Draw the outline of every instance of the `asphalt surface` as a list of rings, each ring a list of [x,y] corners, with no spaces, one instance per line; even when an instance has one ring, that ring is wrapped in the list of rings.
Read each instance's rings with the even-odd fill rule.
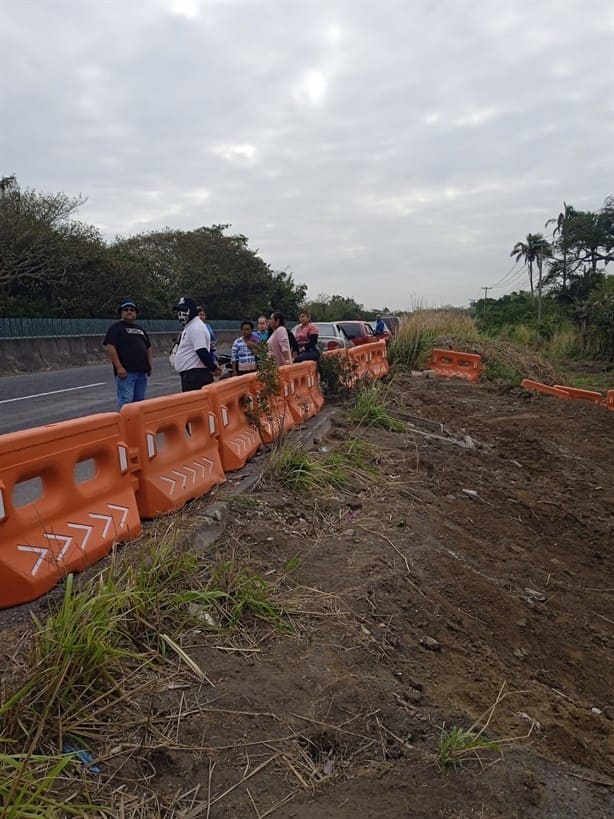
[[[7,433],[103,412],[117,412],[115,385],[111,365],[104,363],[61,370],[7,376],[0,378],[0,434]],[[151,398],[180,392],[179,375],[170,368],[167,356],[154,359],[153,372],[148,385],[147,397]]]

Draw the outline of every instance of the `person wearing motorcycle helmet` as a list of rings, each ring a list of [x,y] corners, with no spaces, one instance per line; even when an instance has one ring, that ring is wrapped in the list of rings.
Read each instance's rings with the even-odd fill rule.
[[[213,375],[218,372],[217,364],[211,350],[211,340],[209,332],[204,322],[199,319],[197,302],[190,297],[182,296],[173,308],[177,313],[177,318],[183,324],[183,328],[175,356],[175,370],[180,374],[182,392],[197,390],[213,382]]]

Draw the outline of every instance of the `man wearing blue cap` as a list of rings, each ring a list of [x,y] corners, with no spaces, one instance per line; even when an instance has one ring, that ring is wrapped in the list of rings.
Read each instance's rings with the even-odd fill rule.
[[[103,342],[108,356],[112,363],[117,387],[117,398],[119,410],[125,404],[144,400],[147,388],[147,382],[152,370],[152,353],[150,340],[145,330],[136,323],[137,309],[135,302],[128,299],[118,307],[119,320],[110,326]]]

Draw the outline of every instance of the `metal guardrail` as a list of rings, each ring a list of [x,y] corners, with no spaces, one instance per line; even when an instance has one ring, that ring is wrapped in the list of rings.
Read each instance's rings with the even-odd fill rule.
[[[0,338],[4,339],[19,338],[33,338],[65,336],[87,336],[91,335],[104,336],[107,329],[117,318],[102,319],[86,318],[14,318],[0,317]],[[139,323],[150,333],[177,333],[181,325],[175,320],[156,320],[138,319]],[[236,330],[238,335],[240,331],[241,319],[215,320],[209,322],[214,330]]]

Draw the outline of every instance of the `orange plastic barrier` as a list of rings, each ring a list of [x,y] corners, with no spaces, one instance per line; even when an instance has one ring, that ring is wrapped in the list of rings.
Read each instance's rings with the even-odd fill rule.
[[[200,390],[151,399],[122,406],[120,414],[124,425],[132,466],[138,477],[136,496],[139,512],[142,518],[150,518],[177,510],[190,500],[205,494],[214,486],[226,480],[220,460],[216,430],[216,419],[207,392]]]
[[[356,366],[355,373],[357,379],[369,378],[370,372],[368,366],[368,357],[369,359],[368,345],[360,345],[348,349],[348,353],[350,360],[354,362]]]
[[[367,360],[367,369],[370,375],[375,378],[382,378],[389,372],[389,365],[386,350],[387,349],[386,342],[382,340],[365,346],[365,350],[368,351]]]
[[[572,399],[587,400],[597,404],[602,405],[604,401],[603,395],[599,392],[560,385],[554,385],[555,389],[563,391]]]
[[[531,390],[565,399],[570,399],[568,393],[558,387],[554,387],[529,379],[524,379],[521,383],[522,388]]]
[[[211,400],[211,405],[216,416],[218,433],[218,444],[222,467],[225,472],[241,469],[261,446],[260,436],[255,428],[251,425],[246,413],[255,389],[254,382],[257,378],[257,373],[247,373],[239,376],[219,381],[204,388],[201,392],[207,392]]]
[[[459,377],[472,382],[477,382],[483,367],[480,356],[476,354],[471,354],[452,350],[432,349],[429,365],[429,369],[433,370],[439,375],[447,377]]]
[[[264,443],[270,443],[277,440],[296,425],[287,402],[287,397],[289,393],[289,385],[280,378],[280,393],[276,395],[269,395],[265,399],[262,395],[264,386],[257,376],[250,383],[250,400],[249,404],[251,412],[258,415],[258,432]]]
[[[614,390],[609,390],[606,397],[605,402],[605,406],[610,410],[614,410]]]
[[[286,403],[296,424],[301,424],[310,418],[316,415],[322,405],[324,399],[319,389],[319,383],[316,378],[317,372],[317,363],[313,361],[306,361],[280,367],[279,371],[282,384],[286,387]]]
[[[105,413],[0,436],[0,607],[9,607],[34,600],[48,591],[66,574],[86,568],[108,553],[114,544],[138,536],[142,529],[135,498],[135,481],[129,470],[128,447],[124,440],[119,413]]]

